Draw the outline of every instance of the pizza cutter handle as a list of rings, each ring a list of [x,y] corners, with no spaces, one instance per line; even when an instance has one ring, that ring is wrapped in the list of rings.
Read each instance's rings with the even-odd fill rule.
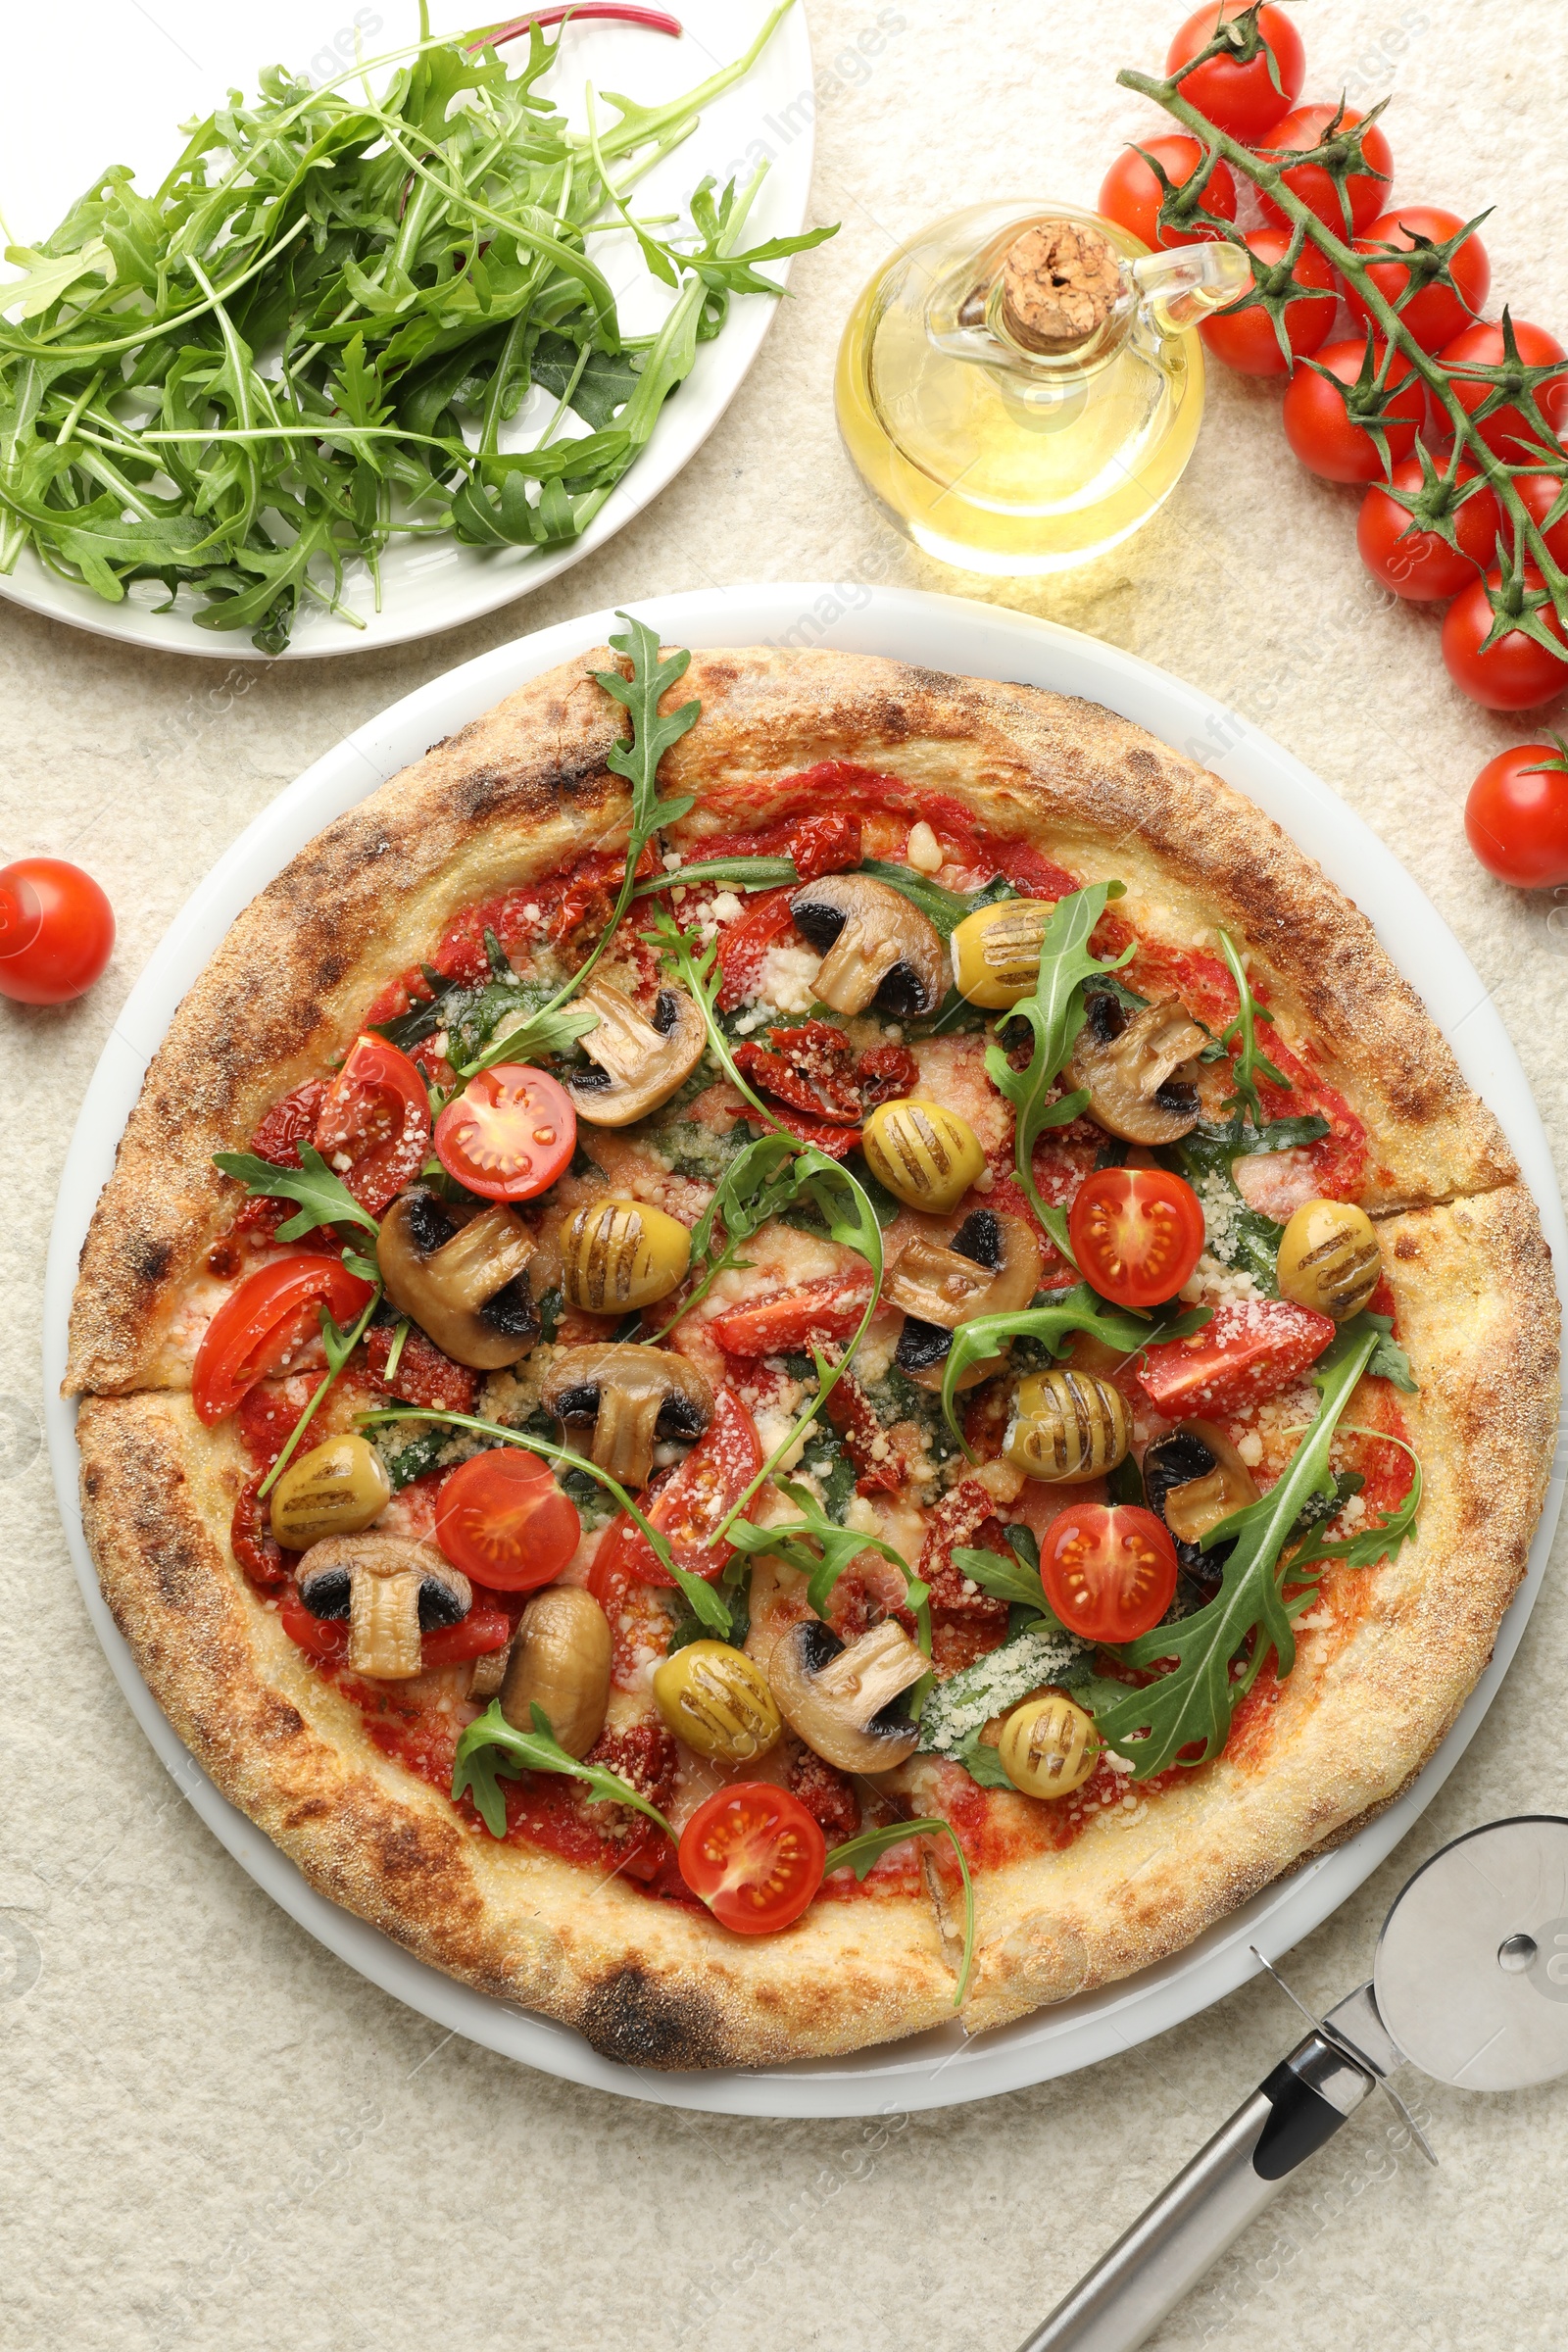
[[[1133,2352],[1267,2205],[1298,2166],[1329,2138],[1375,2088],[1375,2078],[1319,2032],[1304,2038],[1022,2345],[1019,2352]]]

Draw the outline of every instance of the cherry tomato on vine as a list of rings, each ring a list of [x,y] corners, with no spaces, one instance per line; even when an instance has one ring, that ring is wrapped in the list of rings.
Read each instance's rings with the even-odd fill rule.
[[[1181,94],[1220,129],[1248,144],[1254,143],[1293,107],[1304,80],[1305,55],[1299,33],[1290,16],[1280,7],[1265,4],[1258,13],[1258,28],[1274,60],[1274,74],[1264,53],[1246,63],[1218,55],[1182,79]],[[1201,6],[1181,25],[1168,50],[1165,71],[1169,76],[1209,44],[1220,24],[1243,14],[1250,0],[1224,0],[1223,6]]]
[[[368,1032],[360,1036],[327,1092],[317,1118],[314,1143],[361,1205],[377,1217],[418,1172],[428,1152],[431,1133],[428,1095],[423,1077],[410,1058],[387,1041]]]
[[[1079,1265],[1096,1290],[1118,1304],[1144,1309],[1173,1298],[1192,1273],[1204,1248],[1204,1215],[1192,1186],[1167,1170],[1118,1167],[1096,1170],[1083,1181],[1069,1212],[1069,1235]]]
[[[1128,1642],[1159,1623],[1174,1596],[1179,1562],[1169,1531],[1153,1513],[1140,1506],[1084,1503],[1071,1506],[1052,1523],[1041,1544],[1041,1575],[1047,1598],[1063,1625],[1086,1640],[1111,1644]]]
[[[1184,134],[1140,141],[1144,154],[1129,145],[1109,168],[1099,193],[1098,211],[1152,249],[1213,239],[1215,232],[1200,226],[1187,230],[1160,229],[1156,217],[1165,192],[1145,156],[1154,156],[1173,187],[1184,186],[1198,169],[1205,152],[1199,141]],[[1202,193],[1204,209],[1227,220],[1235,218],[1236,196],[1234,181],[1226,165],[1217,162]]]
[[[1566,485],[1557,477],[1545,474],[1516,474],[1513,478],[1513,487],[1538,528],[1544,523]],[[1560,567],[1568,568],[1568,508],[1543,534],[1547,551]],[[1499,544],[1506,550],[1512,547],[1511,525],[1503,525],[1499,514]]]
[[[355,1321],[373,1296],[372,1287],[348,1271],[339,1260],[317,1252],[301,1253],[269,1264],[245,1280],[220,1306],[200,1341],[193,1367],[192,1401],[200,1421],[211,1427],[230,1414],[258,1382],[280,1369],[297,1348],[318,1329],[319,1309],[324,1304],[340,1328]]]
[[[1496,498],[1490,486],[1484,486],[1452,511],[1452,520],[1458,544],[1457,549],[1433,530],[1412,530],[1410,513],[1391,497],[1379,481],[1366,490],[1357,521],[1357,548],[1364,565],[1381,584],[1408,601],[1436,602],[1448,599],[1470,584],[1494,562],[1500,517]],[[1420,491],[1423,476],[1419,460],[1411,457],[1393,467],[1392,486],[1406,493]],[[1463,463],[1455,478],[1460,486],[1477,478],[1477,467]]]
[[[115,922],[109,901],[99,885],[81,868],[64,859],[37,857],[19,859],[0,869],[0,994],[23,1004],[55,1004],[75,999],[94,983],[107,964],[115,940]]]
[[[1211,354],[1237,371],[1262,377],[1285,375],[1289,371],[1269,311],[1258,305],[1239,310],[1233,307],[1202,319],[1199,331]],[[1336,309],[1333,298],[1314,300],[1304,296],[1288,301],[1284,314],[1285,330],[1294,354],[1315,353],[1329,334]],[[1292,240],[1288,231],[1269,227],[1250,231],[1245,242],[1254,260],[1269,268],[1283,262]],[[1298,284],[1319,288],[1332,297],[1334,278],[1328,262],[1311,244],[1304,245],[1294,266],[1293,274]]]
[[[1511,402],[1479,420],[1476,429],[1488,448],[1511,463],[1526,463],[1541,439],[1540,429]],[[1443,367],[1498,367],[1507,361],[1501,325],[1480,322],[1470,325],[1444,346],[1438,356]],[[1568,359],[1562,344],[1550,332],[1526,320],[1513,319],[1512,326],[1520,366],[1530,368]],[[1533,395],[1551,435],[1560,435],[1568,418],[1568,367],[1536,384]],[[1468,414],[1473,416],[1494,387],[1457,375],[1452,388]]]
[[[569,1097],[552,1076],[528,1065],[502,1063],[479,1073],[438,1115],[434,1139],[436,1152],[450,1174],[471,1191],[494,1200],[528,1200],[547,1190],[569,1165],[576,1144],[576,1114]]]
[[[1345,184],[1351,215],[1350,233],[1359,234],[1379,215],[1387,200],[1393,170],[1392,151],[1380,126],[1375,122],[1365,135],[1360,154],[1371,171],[1352,172]],[[1291,151],[1309,150],[1322,144],[1338,110],[1329,105],[1309,105],[1296,110],[1277,122],[1257,144],[1264,162],[1280,161]],[[1283,170],[1284,182],[1321,222],[1342,238],[1347,232],[1339,191],[1327,169],[1320,164],[1299,164]],[[1259,191],[1259,205],[1268,220],[1288,223],[1288,217],[1266,192]],[[1340,132],[1353,131],[1364,120],[1359,111],[1346,108]]]
[[[459,1465],[442,1484],[436,1506],[435,1541],[446,1558],[474,1582],[502,1592],[530,1592],[553,1582],[574,1554],[582,1536],[578,1512],[540,1456],[520,1448],[506,1447],[483,1452]]]
[[[1568,642],[1549,603],[1535,608],[1536,616],[1562,650],[1559,656],[1521,629],[1512,628],[1484,653],[1481,649],[1496,618],[1487,591],[1500,587],[1501,574],[1494,569],[1478,578],[1455,598],[1445,617],[1442,636],[1443,657],[1452,679],[1470,698],[1489,708],[1505,710],[1527,710],[1549,701],[1568,685]],[[1541,576],[1526,567],[1522,583],[1528,592],[1542,589]]]
[[[733,1784],[705,1800],[689,1819],[679,1841],[678,1862],[683,1880],[722,1925],[740,1934],[771,1934],[791,1924],[808,1905],[821,1884],[827,1848],[821,1828],[800,1800],[772,1783],[755,1782]]]
[[[1346,340],[1324,345],[1315,359],[1337,380],[1330,382],[1308,365],[1298,365],[1284,397],[1282,419],[1288,443],[1300,463],[1322,478],[1342,482],[1368,482],[1382,477],[1383,466],[1378,447],[1364,427],[1349,416],[1341,386],[1351,387],[1360,379],[1365,351],[1364,340]],[[1391,460],[1396,462],[1409,455],[1426,409],[1426,387],[1403,357],[1396,352],[1389,374],[1385,430]],[[1374,364],[1381,364],[1383,347],[1374,343]]]
[[[1491,284],[1490,257],[1474,232],[1457,246],[1449,264],[1452,286],[1436,281],[1420,287],[1399,312],[1401,323],[1425,351],[1437,352],[1477,318]],[[1437,246],[1457,234],[1464,224],[1460,217],[1443,208],[1413,205],[1382,213],[1354,242],[1357,251],[1368,255],[1379,245],[1396,245],[1410,251],[1420,237]],[[1409,281],[1409,268],[1396,262],[1369,260],[1366,273],[1386,302],[1395,307]],[[1351,313],[1364,319],[1368,315],[1356,286],[1347,279],[1343,291]]]
[[[1482,864],[1496,877],[1521,889],[1555,888],[1568,882],[1568,760],[1559,742],[1519,745],[1500,754],[1481,769],[1467,797],[1464,821],[1469,843]]]

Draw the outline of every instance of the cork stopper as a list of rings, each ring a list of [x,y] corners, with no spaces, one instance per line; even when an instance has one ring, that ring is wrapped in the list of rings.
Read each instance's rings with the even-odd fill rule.
[[[1007,333],[1024,349],[1041,353],[1062,353],[1090,340],[1102,326],[1123,293],[1117,257],[1108,240],[1095,229],[1058,220],[1034,225],[1023,231],[1008,250],[1004,263],[1002,316]]]

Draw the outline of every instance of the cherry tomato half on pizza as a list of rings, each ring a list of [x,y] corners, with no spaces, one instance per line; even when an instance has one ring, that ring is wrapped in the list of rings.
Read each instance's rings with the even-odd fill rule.
[[[739,1934],[771,1934],[791,1924],[807,1908],[821,1884],[827,1854],[821,1827],[798,1798],[770,1782],[733,1784],[705,1800],[691,1816],[679,1840],[678,1861],[684,1883],[701,1898],[720,1924]]]
[[[435,1537],[443,1555],[473,1582],[502,1592],[530,1592],[553,1582],[574,1554],[582,1534],[577,1508],[557,1484],[545,1460],[521,1448],[507,1447],[480,1453],[456,1468],[442,1485],[436,1508]]]
[[[434,1138],[436,1153],[450,1174],[470,1191],[497,1201],[528,1200],[547,1190],[569,1165],[576,1146],[576,1115],[568,1095],[553,1077],[528,1065],[501,1063],[476,1075],[438,1115]]]
[[[1183,1179],[1161,1169],[1106,1168],[1091,1172],[1080,1188],[1069,1214],[1069,1235],[1081,1271],[1102,1297],[1127,1307],[1146,1308],[1172,1298],[1190,1277],[1203,1250],[1205,1233],[1202,1209],[1194,1191]]]
[[[323,1100],[316,1121],[314,1144],[362,1206],[377,1217],[419,1172],[430,1147],[430,1112],[425,1081],[414,1061],[387,1041],[368,1032],[360,1035]]]
[[[255,1384],[283,1367],[289,1357],[318,1331],[323,1305],[341,1328],[356,1320],[373,1296],[372,1287],[349,1272],[339,1261],[319,1253],[301,1253],[266,1265],[241,1284],[220,1305],[199,1344],[193,1369],[192,1401],[200,1421],[211,1427],[232,1413]]]
[[[1085,1639],[1109,1644],[1124,1643],[1152,1629],[1164,1615],[1174,1596],[1178,1564],[1172,1537],[1156,1515],[1140,1506],[1084,1503],[1065,1510],[1051,1525],[1041,1545],[1041,1575],[1047,1598],[1064,1626]]]

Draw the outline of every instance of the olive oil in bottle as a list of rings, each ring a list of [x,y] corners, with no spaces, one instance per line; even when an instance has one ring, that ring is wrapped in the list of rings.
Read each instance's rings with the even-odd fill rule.
[[[1201,416],[1204,375],[1197,319],[1236,299],[1251,281],[1247,258],[1226,243],[1190,244],[1152,254],[1113,222],[1071,207],[996,203],[964,209],[922,231],[876,273],[853,312],[840,348],[835,394],[841,437],[865,485],[892,521],[926,552],[959,567],[1001,575],[1040,574],[1080,563],[1116,545],[1149,519],[1174,488],[1192,452]]]

